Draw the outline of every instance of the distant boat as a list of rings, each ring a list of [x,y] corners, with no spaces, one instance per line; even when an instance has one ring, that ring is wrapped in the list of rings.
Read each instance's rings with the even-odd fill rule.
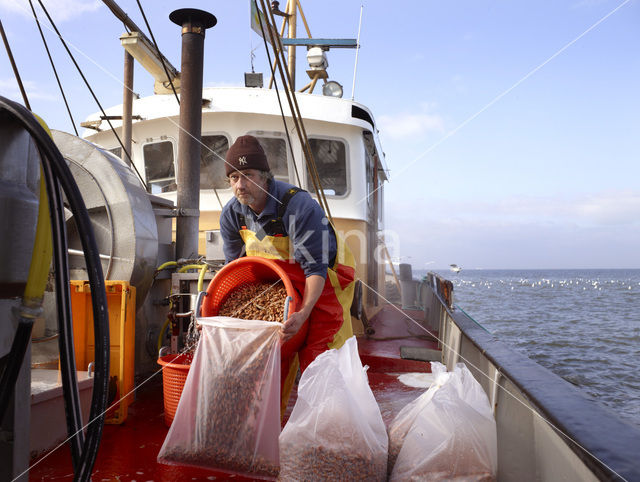
[[[463,269],[460,267],[456,264],[450,264],[450,270],[455,273],[458,273]]]

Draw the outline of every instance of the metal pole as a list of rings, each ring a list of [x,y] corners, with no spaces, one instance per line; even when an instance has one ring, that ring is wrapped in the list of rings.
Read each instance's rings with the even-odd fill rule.
[[[295,0],[290,0],[288,4],[289,8],[287,12],[289,14],[288,21],[289,25],[288,34],[289,38],[296,38],[297,32],[296,33],[297,21],[297,5]],[[295,91],[296,55],[296,46],[291,44],[288,48],[288,66],[290,79],[291,83],[290,87],[292,92]]]
[[[209,13],[196,9],[187,9],[174,10],[169,17],[171,21],[182,27],[181,97],[180,106],[180,129],[178,141],[177,204],[178,212],[176,227],[176,259],[187,259],[197,257],[199,232],[199,208],[202,102],[204,43],[206,29],[214,26],[217,22],[216,17]]]
[[[127,28],[132,31],[138,32],[147,40],[145,35],[142,32],[142,31],[124,11],[118,5],[115,0],[103,0],[103,2],[112,12],[118,19],[122,21]]]
[[[363,4],[361,4],[359,24],[357,40],[356,45],[356,52],[353,77],[352,92],[351,100],[353,101],[355,93],[356,75],[357,71],[358,57],[360,46],[360,39],[362,20]]]
[[[130,166],[132,162],[131,156],[132,140],[132,114],[133,92],[134,64],[134,59],[125,49],[124,62],[124,78],[123,101],[122,124],[123,145],[125,152],[122,153],[122,159]]]

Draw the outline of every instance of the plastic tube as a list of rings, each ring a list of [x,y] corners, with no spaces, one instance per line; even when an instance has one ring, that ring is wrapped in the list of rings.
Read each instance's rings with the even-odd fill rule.
[[[189,270],[194,269],[199,269],[200,271],[198,279],[197,289],[199,293],[203,291],[204,277],[206,273],[209,266],[206,264],[189,264],[179,268],[178,273],[183,273]],[[157,342],[157,347],[158,353],[162,347],[163,335],[167,327],[170,322],[170,318],[167,318],[160,330]],[[158,271],[172,265],[178,264],[174,261],[169,261],[160,266],[157,270]]]
[[[41,155],[51,210],[51,216],[55,256],[57,292],[61,299],[59,314],[63,315],[59,320],[66,325],[71,326],[67,262],[65,221],[60,186],[63,190],[76,222],[84,253],[91,290],[94,323],[96,371],[90,413],[90,418],[79,459],[74,461],[75,480],[89,480],[101,437],[108,394],[109,372],[109,334],[108,309],[105,286],[99,254],[89,216],[78,188],[66,162],[50,137],[43,128],[23,106],[0,96],[0,108],[16,118],[30,135],[36,144]],[[64,395],[77,395],[77,385],[75,377],[75,366],[70,366],[73,359],[72,330],[67,336],[71,341],[62,336],[62,323],[60,344],[70,351],[71,360],[67,360],[63,381]],[[74,432],[70,431],[76,442],[82,438],[82,430]],[[67,409],[68,422],[73,417],[73,410]],[[73,373],[67,373],[72,369]],[[65,277],[64,281],[59,279]]]
[[[170,321],[170,317],[169,319],[168,317],[162,326],[161,330],[160,330],[157,342],[157,351],[159,352],[162,347],[163,336],[166,329]]]
[[[197,288],[198,292],[203,291],[204,277],[208,268],[208,264],[190,264],[181,267],[178,271],[178,273],[183,273],[191,269],[200,269],[200,275],[199,275]]]
[[[9,354],[7,364],[0,379],[0,420],[2,420],[11,397],[28,347],[34,322],[42,312],[42,302],[47,281],[52,253],[52,243],[50,217],[44,173],[41,166],[40,171],[40,182],[39,205],[35,239],[27,281],[22,301],[22,306],[14,310],[14,315],[17,319],[18,324]]]
[[[48,277],[52,254],[52,243],[50,214],[43,169],[40,167],[40,182],[39,205],[38,215],[35,240],[27,282],[23,298],[23,303],[27,306],[31,307],[36,306],[41,306]]]
[[[177,262],[175,261],[167,261],[158,267],[156,270],[158,272],[169,267],[173,266],[177,266]]]

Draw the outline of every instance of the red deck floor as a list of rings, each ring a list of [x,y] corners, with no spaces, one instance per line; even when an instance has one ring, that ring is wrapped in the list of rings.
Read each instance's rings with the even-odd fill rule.
[[[220,472],[183,466],[173,466],[157,463],[156,458],[168,430],[163,421],[163,408],[161,376],[157,375],[136,390],[136,401],[130,405],[127,419],[122,425],[105,425],[101,443],[93,474],[93,481],[117,480],[128,481],[226,480],[252,480],[239,476],[231,476]],[[417,346],[435,349],[438,345],[414,334],[424,334],[406,315],[418,320],[422,312],[408,312],[404,314],[392,306],[387,306],[370,321],[376,332],[371,338],[358,338],[360,354],[363,364],[369,365],[368,375],[370,385],[380,407],[384,421],[387,425],[403,406],[425,391],[421,388],[412,388],[401,383],[397,378],[400,373],[429,371],[429,363],[400,359],[400,346]],[[68,444],[53,453],[37,461],[30,471],[30,480],[72,480],[73,474]],[[286,420],[295,404],[295,390],[287,410]]]

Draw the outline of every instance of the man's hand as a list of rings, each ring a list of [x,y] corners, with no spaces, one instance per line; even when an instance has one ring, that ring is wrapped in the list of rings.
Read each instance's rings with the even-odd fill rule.
[[[281,328],[280,334],[282,342],[286,341],[293,337],[300,329],[308,317],[308,315],[304,312],[301,311],[292,313],[289,317],[283,324]]]
[[[310,315],[312,310],[321,294],[325,283],[324,277],[317,275],[312,275],[306,278],[302,306],[300,310],[291,314],[283,324],[280,331],[281,339],[284,342],[293,337],[300,329]]]

